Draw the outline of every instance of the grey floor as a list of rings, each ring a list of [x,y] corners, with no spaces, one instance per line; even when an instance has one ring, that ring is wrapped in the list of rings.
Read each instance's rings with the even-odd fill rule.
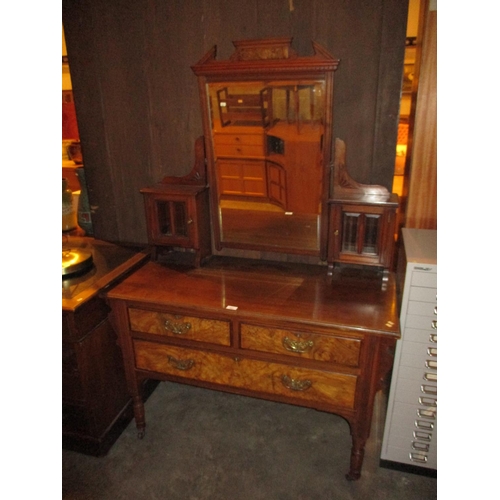
[[[370,440],[367,445],[362,478],[352,483],[343,477],[348,470],[351,441],[347,422],[337,416],[313,410],[167,382],[162,382],[146,403],[147,430],[143,440],[137,439],[134,421],[130,424],[106,456],[97,458],[68,451],[62,451],[62,499],[161,500],[314,500],[347,499],[392,500],[425,500],[437,498],[437,479],[378,467],[385,409],[384,396],[378,395]]]

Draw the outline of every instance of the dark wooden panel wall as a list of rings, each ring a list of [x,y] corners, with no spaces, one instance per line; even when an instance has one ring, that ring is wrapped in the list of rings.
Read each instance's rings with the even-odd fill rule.
[[[317,41],[341,61],[335,77],[334,135],[345,140],[347,147],[347,164],[351,174],[358,182],[383,184],[390,189],[392,185],[406,23],[408,4],[405,0],[63,0],[63,21],[91,203],[95,210],[94,221],[96,237],[112,241],[146,243],[143,201],[138,189],[156,182],[166,175],[185,175],[194,163],[193,148],[195,138],[203,132],[195,77],[190,68],[215,44],[218,48],[218,58],[227,59],[233,51],[231,40],[292,35],[294,47],[301,56],[312,54],[311,40]]]

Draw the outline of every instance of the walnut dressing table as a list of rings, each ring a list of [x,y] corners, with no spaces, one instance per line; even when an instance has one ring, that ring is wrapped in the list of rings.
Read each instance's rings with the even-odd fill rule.
[[[141,385],[147,379],[168,380],[303,406],[338,414],[349,421],[353,443],[348,479],[360,478],[365,443],[369,435],[375,394],[392,363],[394,346],[399,334],[395,286],[392,275],[383,290],[380,285],[380,276],[365,270],[346,270],[333,280],[328,279],[324,267],[234,259],[213,258],[203,267],[183,267],[150,262],[108,293],[125,360],[127,381],[133,399],[136,424],[141,438],[145,429],[145,416]]]
[[[348,480],[360,478],[366,440],[369,436],[375,394],[391,367],[399,329],[394,278],[387,268],[390,260],[372,256],[392,253],[391,230],[378,213],[380,200],[388,196],[381,186],[371,187],[358,184],[347,176],[342,153],[338,155],[332,184],[333,74],[339,62],[313,42],[314,56],[300,58],[291,48],[291,39],[276,39],[234,42],[236,51],[229,61],[215,61],[215,46],[192,68],[198,78],[204,135],[195,145],[196,161],[191,174],[181,178],[166,177],[157,185],[144,190],[149,242],[154,249],[151,261],[108,293],[124,356],[128,389],[132,397],[139,436],[144,437],[146,421],[141,387],[146,379],[167,380],[317,409],[343,416],[350,424],[352,443]],[[361,256],[349,255],[348,263],[373,265],[332,270],[335,263],[344,264],[331,248],[335,241],[329,219],[339,193],[345,196],[369,195],[376,205],[371,231],[359,231]],[[163,259],[166,249],[195,259]],[[367,239],[371,246],[369,261],[364,253]],[[386,268],[383,279],[378,267]],[[364,216],[371,210],[363,205]]]

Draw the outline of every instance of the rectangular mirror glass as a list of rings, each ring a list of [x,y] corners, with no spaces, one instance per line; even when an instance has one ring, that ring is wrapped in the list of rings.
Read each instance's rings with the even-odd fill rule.
[[[326,84],[324,79],[232,81],[211,82],[207,84],[207,90],[217,197],[218,217],[221,243],[230,246],[248,245],[293,252],[318,253],[320,245],[320,224],[323,188],[323,145],[325,130],[325,102]]]

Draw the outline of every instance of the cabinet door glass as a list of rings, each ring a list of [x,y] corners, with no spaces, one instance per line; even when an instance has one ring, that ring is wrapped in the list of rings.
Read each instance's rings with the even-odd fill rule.
[[[343,215],[342,242],[342,252],[353,253],[365,255],[378,255],[379,226],[380,216],[376,214],[369,214],[345,212]]]
[[[188,236],[187,209],[185,202],[171,201],[158,201],[156,205],[157,207],[158,221],[160,234],[167,236]]]
[[[365,223],[363,243],[362,254],[366,254],[375,255],[378,253],[377,250],[378,234],[379,222],[380,217],[378,215],[366,214],[364,218]]]
[[[357,253],[358,230],[360,217],[360,213],[349,213],[345,212],[343,217],[342,244],[342,251],[345,252]]]

